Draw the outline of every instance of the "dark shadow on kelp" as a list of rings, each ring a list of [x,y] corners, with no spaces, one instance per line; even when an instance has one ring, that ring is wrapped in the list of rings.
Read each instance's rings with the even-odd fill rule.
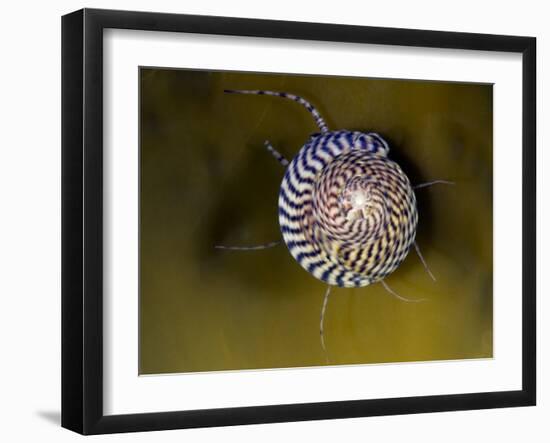
[[[211,175],[215,188],[224,194],[219,198],[213,198],[207,215],[197,236],[195,253],[201,262],[208,263],[209,272],[222,272],[228,278],[259,292],[275,285],[284,289],[291,290],[293,278],[280,278],[298,270],[282,239],[278,218],[278,193],[284,170],[266,151],[259,140],[253,139],[247,145],[242,159],[234,164],[230,172]],[[279,246],[257,251],[237,251],[216,249],[215,246],[252,246],[267,243],[280,240]]]

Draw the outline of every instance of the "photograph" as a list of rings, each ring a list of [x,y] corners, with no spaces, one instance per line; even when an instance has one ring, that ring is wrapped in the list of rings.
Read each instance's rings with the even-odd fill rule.
[[[550,76],[550,26],[544,2],[461,2],[453,8],[435,0],[375,2],[219,1],[32,1],[4,3],[2,33],[2,184],[2,309],[1,442],[120,443],[340,443],[342,439],[409,443],[550,442],[550,384],[543,379],[550,369],[550,325],[545,316],[550,290],[550,157],[540,140],[550,141],[550,87],[540,88]]]
[[[441,361],[493,359],[493,84],[485,83],[190,69],[139,65],[139,363],[139,375],[145,375]]]

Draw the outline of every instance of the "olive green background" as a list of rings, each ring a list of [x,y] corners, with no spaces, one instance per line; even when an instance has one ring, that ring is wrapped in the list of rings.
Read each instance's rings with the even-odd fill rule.
[[[262,147],[266,138],[290,160],[317,128],[308,112],[296,103],[276,97],[223,94],[224,89],[268,89],[299,94],[317,106],[331,128],[380,132],[390,144],[390,157],[399,163],[413,184],[438,179],[455,180],[455,186],[438,185],[416,191],[419,209],[417,241],[437,281],[431,281],[414,250],[386,281],[398,294],[411,299],[428,299],[419,303],[402,302],[386,292],[380,284],[356,289],[333,289],[325,319],[325,338],[331,365],[492,357],[492,85],[338,77],[264,74],[140,68],[140,374],[315,366],[327,364],[320,344],[319,316],[326,285],[309,275],[291,256],[284,245],[261,251],[226,251],[214,249],[215,245],[255,245],[280,239],[277,211],[278,190],[285,169]]]

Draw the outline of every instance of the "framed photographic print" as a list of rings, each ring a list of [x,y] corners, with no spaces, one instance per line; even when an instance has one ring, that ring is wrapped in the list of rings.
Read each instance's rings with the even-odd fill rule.
[[[535,405],[536,392],[535,317],[535,77],[536,43],[535,38],[217,17],[85,9],[62,17],[62,159],[63,163],[62,426],[84,434],[108,433]]]

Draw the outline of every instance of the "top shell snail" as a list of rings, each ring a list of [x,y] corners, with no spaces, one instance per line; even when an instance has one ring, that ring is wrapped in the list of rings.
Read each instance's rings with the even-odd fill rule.
[[[418,219],[415,196],[408,178],[396,163],[387,158],[388,146],[377,134],[343,131],[314,134],[290,164],[283,179],[279,196],[279,220],[284,240],[294,258],[312,275],[328,284],[343,287],[361,287],[382,280],[401,264],[414,241]]]
[[[225,90],[226,93],[269,95],[289,99],[301,104],[312,114],[321,132],[312,135],[290,163],[266,141],[265,146],[286,169],[279,192],[278,209],[281,232],[288,249],[297,262],[313,276],[329,285],[324,298],[320,326],[321,342],[324,349],[323,319],[331,286],[348,287],[360,287],[379,282],[392,294],[402,299],[386,285],[383,279],[397,269],[414,245],[424,266],[433,278],[415,242],[418,215],[415,194],[409,179],[397,163],[388,158],[389,146],[379,134],[344,130],[330,131],[317,110],[306,100],[298,96],[282,92],[251,90]],[[276,246],[279,242],[250,247],[217,246],[222,249],[253,250]],[[422,187],[437,183],[451,183],[441,180],[415,186]]]

